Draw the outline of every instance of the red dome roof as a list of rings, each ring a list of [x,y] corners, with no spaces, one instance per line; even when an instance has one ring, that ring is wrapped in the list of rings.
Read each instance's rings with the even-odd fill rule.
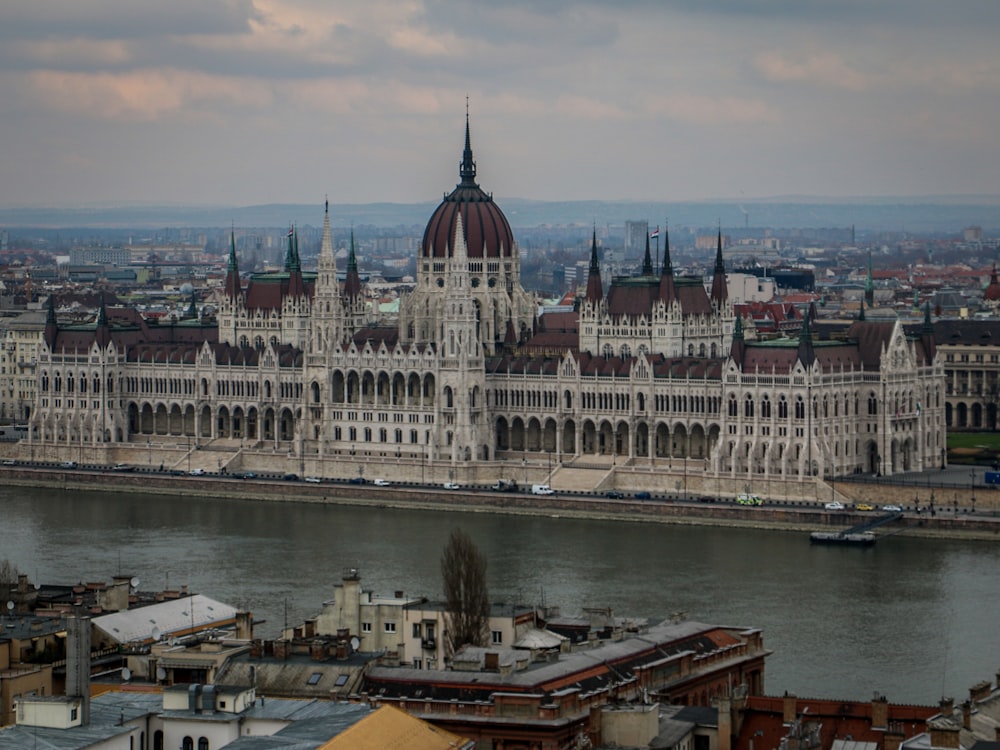
[[[452,257],[454,250],[454,243],[458,216],[461,215],[468,257],[473,258],[495,258],[511,256],[514,239],[509,223],[502,211],[493,200],[491,195],[482,190],[475,180],[476,170],[470,143],[469,127],[467,118],[465,148],[460,169],[461,181],[436,209],[426,227],[422,244],[422,257]]]

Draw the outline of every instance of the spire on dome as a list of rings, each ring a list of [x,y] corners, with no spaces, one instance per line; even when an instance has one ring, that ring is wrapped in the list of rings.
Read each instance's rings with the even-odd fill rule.
[[[645,253],[642,271],[642,276],[650,276],[653,274],[653,270],[650,249],[650,239],[648,231],[646,234]]]
[[[470,133],[468,97],[467,96],[466,109],[465,146],[464,145],[463,158],[460,167],[461,186],[478,186],[475,180],[476,174],[476,166],[473,156]]]
[[[711,300],[720,305],[724,304],[728,298],[728,292],[725,274],[725,267],[723,259],[721,232],[721,225],[718,230],[717,251],[714,270],[711,295]]]
[[[600,268],[597,254],[596,231],[596,225],[593,230],[591,254],[586,295],[586,300],[597,303],[603,300],[603,290],[600,275]]]

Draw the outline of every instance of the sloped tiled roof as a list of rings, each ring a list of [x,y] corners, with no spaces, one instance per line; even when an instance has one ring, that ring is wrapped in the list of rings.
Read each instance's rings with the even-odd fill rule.
[[[451,750],[473,748],[475,743],[460,736],[439,728],[392,706],[385,705],[360,720],[320,747],[319,750],[384,750],[388,748],[405,748],[409,750]]]

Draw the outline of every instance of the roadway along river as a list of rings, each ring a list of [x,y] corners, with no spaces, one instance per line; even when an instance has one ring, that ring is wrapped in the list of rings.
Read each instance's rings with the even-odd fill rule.
[[[118,572],[140,576],[142,590],[181,586],[251,611],[267,623],[258,627],[258,636],[274,637],[284,623],[296,624],[319,609],[346,567],[359,567],[363,586],[383,594],[398,590],[435,599],[441,596],[439,559],[449,533],[456,525],[466,530],[489,560],[488,581],[492,600],[559,604],[564,614],[576,614],[584,607],[611,607],[617,613],[662,619],[679,610],[698,621],[761,628],[766,645],[776,653],[767,662],[767,693],[866,700],[877,690],[893,702],[934,704],[943,694],[963,699],[972,684],[993,678],[1000,667],[1000,544],[887,537],[870,549],[811,546],[805,533],[481,514],[449,514],[441,512],[79,492],[7,487],[0,501],[0,553],[33,579],[48,583],[107,581]]]

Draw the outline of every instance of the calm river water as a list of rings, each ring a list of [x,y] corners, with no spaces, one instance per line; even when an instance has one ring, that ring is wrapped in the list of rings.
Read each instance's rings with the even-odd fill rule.
[[[971,684],[993,678],[1000,667],[1000,550],[997,543],[938,541],[888,537],[869,550],[810,546],[806,533],[601,522],[553,517],[526,517],[152,496],[68,492],[5,487],[0,498],[0,553],[33,579],[48,583],[109,581],[116,572],[139,576],[143,591],[186,584],[192,590],[251,611],[267,621],[256,632],[266,638],[316,612],[346,567],[359,567],[363,586],[383,594],[399,590],[436,599],[441,596],[439,560],[449,533],[456,525],[467,531],[488,559],[488,582],[492,600],[557,603],[565,614],[576,614],[584,607],[611,607],[617,613],[662,619],[679,610],[698,621],[760,628],[773,655],[766,664],[766,691],[773,694],[867,700],[877,690],[895,703],[935,703],[944,694],[964,699]]]

